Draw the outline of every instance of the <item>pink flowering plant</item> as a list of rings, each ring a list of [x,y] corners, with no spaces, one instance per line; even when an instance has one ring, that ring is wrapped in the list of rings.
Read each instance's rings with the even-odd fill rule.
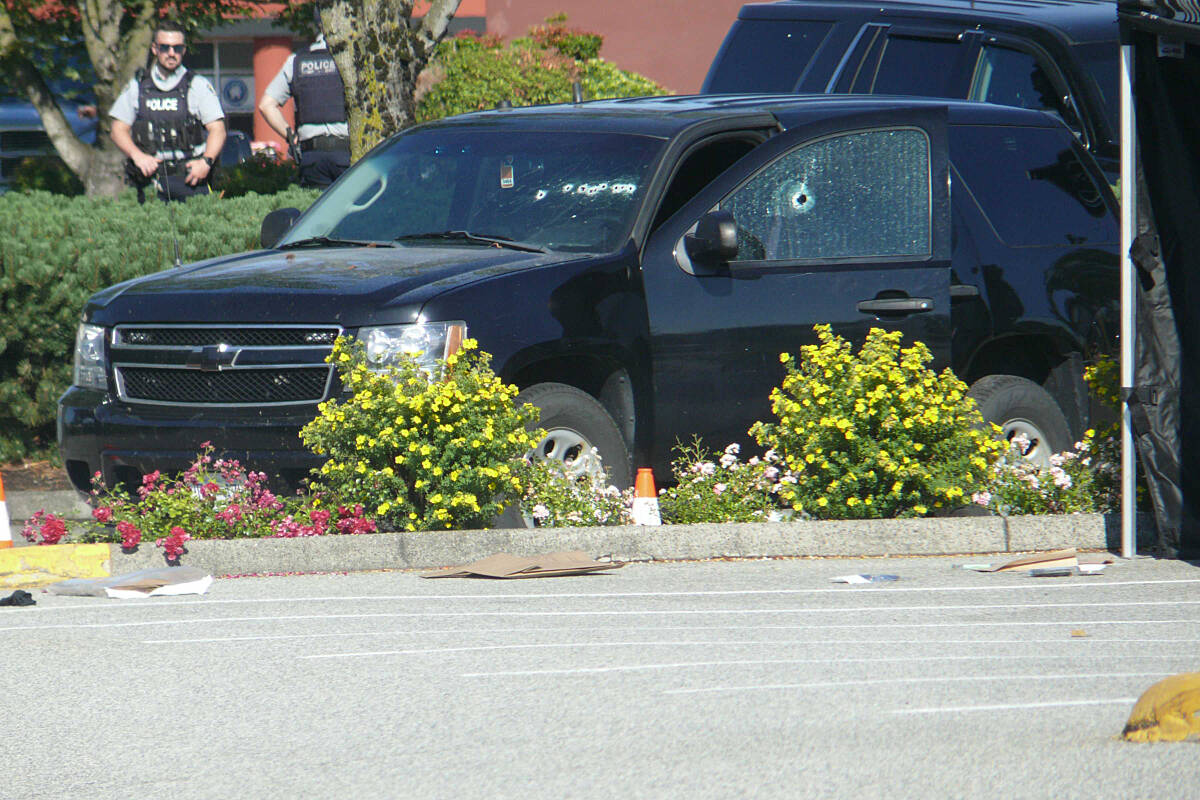
[[[1049,466],[1040,468],[1019,455],[1030,443],[1020,435],[1012,439],[1012,451],[997,463],[985,486],[973,494],[972,502],[1005,515],[1061,513],[1107,513],[1120,509],[1121,491],[1121,453],[1119,417],[1120,399],[1118,386],[1119,364],[1112,357],[1102,356],[1084,370],[1084,377],[1091,395],[1100,406],[1108,409],[1110,422],[1085,431],[1084,437],[1069,450],[1051,456]],[[1139,483],[1139,501],[1146,497],[1145,484]]]
[[[1022,434],[1013,438],[1010,452],[996,464],[986,487],[972,495],[972,502],[1004,515],[1098,513],[1114,510],[1118,505],[1118,498],[1111,489],[1106,489],[1104,476],[1116,467],[1099,453],[1095,442],[1096,432],[1088,429],[1083,440],[1075,443],[1074,448],[1051,456],[1049,467],[1039,466],[1020,455],[1028,449],[1030,443]]]
[[[631,524],[632,489],[621,490],[609,482],[607,473],[600,471],[574,470],[557,460],[533,460],[527,458],[521,477],[526,488],[520,502],[521,511],[527,522],[535,527],[560,527],[605,526]]]
[[[93,520],[78,537],[83,541],[118,541],[125,550],[135,549],[144,541],[153,540],[172,562],[185,552],[185,541],[204,539],[281,537],[286,538],[332,534],[353,534],[375,532],[375,523],[360,504],[326,506],[319,494],[280,497],[268,486],[266,474],[245,469],[237,460],[215,457],[212,445],[206,442],[192,464],[178,475],[164,476],[159,470],[145,475],[133,496],[121,487],[106,487],[98,474],[93,476],[91,498]],[[39,531],[47,525],[46,521],[35,517],[29,524]]]
[[[698,439],[686,445],[676,444],[678,456],[672,464],[672,477],[675,485],[659,492],[660,513],[664,523],[739,522],[767,521],[776,517],[782,506],[778,499],[780,488],[795,482],[793,476],[782,467],[773,451],[768,451],[762,459],[755,455],[743,462],[740,457],[740,445],[735,443],[727,446],[719,456],[704,448]]]
[[[52,545],[59,544],[67,535],[67,528],[65,520],[52,513],[39,509],[25,524],[22,530],[22,534],[27,541],[42,545]]]
[[[186,551],[185,543],[192,537],[180,526],[173,526],[170,531],[169,535],[156,540],[156,546],[163,549],[166,559],[170,562],[177,562]]]

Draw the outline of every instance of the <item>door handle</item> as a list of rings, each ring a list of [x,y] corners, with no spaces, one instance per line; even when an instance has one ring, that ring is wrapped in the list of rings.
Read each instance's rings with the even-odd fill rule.
[[[932,298],[920,297],[901,297],[897,298],[889,298],[865,300],[858,302],[856,307],[859,312],[877,314],[900,314],[919,313],[932,311],[934,307],[934,302]]]

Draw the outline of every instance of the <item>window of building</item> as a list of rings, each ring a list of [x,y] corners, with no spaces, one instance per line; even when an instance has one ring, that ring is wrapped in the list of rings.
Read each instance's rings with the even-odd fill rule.
[[[208,78],[216,90],[226,115],[226,125],[229,130],[240,130],[252,139],[256,93],[253,62],[254,45],[250,40],[219,40],[195,44],[190,48],[186,62],[189,67]]]

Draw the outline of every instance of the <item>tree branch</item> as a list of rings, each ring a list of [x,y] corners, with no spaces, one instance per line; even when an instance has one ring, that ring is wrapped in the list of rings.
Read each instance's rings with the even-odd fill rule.
[[[431,7],[422,19],[420,24],[415,33],[422,46],[422,68],[433,50],[446,34],[450,22],[460,6],[461,0],[433,0]]]
[[[42,74],[25,53],[5,4],[0,1],[0,56],[8,68],[13,84],[27,96],[39,114],[47,134],[59,155],[71,170],[82,175],[88,167],[90,160],[89,148],[75,134],[65,115],[55,100]]]

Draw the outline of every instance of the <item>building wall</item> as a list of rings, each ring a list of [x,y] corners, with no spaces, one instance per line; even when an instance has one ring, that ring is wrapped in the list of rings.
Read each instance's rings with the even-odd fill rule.
[[[707,0],[703,2],[679,0],[542,0],[486,0],[487,31],[508,39],[526,35],[530,27],[561,11],[567,14],[567,25],[604,35],[601,57],[622,68],[646,75],[675,93],[696,93],[723,38],[745,0]]]
[[[294,41],[292,32],[267,18],[234,21],[221,27],[199,32],[184,63],[209,78],[217,89],[227,115],[227,123],[232,130],[241,130],[256,142],[271,143],[280,151],[284,145],[256,109],[266,88],[281,68],[290,53],[309,42]],[[450,35],[468,29],[483,33],[486,25],[486,0],[463,0],[450,27]],[[288,122],[294,122],[294,103],[290,101],[281,109]],[[418,5],[416,16],[424,12]]]
[[[675,93],[693,93],[699,90],[707,69],[744,0],[650,0],[603,0],[462,0],[450,29],[451,35],[465,29],[496,34],[507,40],[526,35],[531,27],[558,13],[567,13],[567,25],[603,35],[602,57],[624,69],[643,74]],[[263,93],[290,53],[303,43],[294,41],[291,33],[267,18],[236,21],[212,30],[201,32],[185,63],[213,80],[225,105],[230,128],[243,131],[255,141],[281,143],[256,110]],[[293,117],[293,104],[289,101],[282,111],[290,121]]]

